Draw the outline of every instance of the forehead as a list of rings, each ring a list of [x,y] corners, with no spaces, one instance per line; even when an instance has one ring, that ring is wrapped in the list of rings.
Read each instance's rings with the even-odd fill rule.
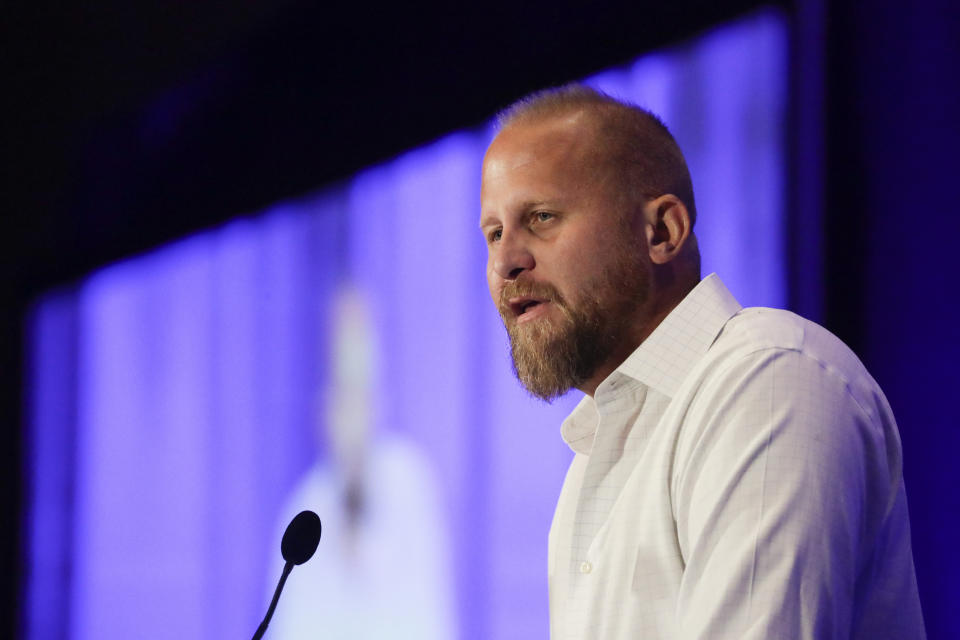
[[[484,208],[491,206],[499,207],[505,198],[528,199],[558,194],[537,192],[575,192],[597,182],[598,172],[603,164],[595,127],[580,113],[528,123],[510,124],[499,133],[488,148],[483,165],[481,198]]]
[[[594,129],[585,114],[579,112],[562,116],[556,116],[529,122],[511,124],[499,132],[490,145],[484,158],[484,173],[500,170],[512,170],[524,167],[532,163],[549,161],[562,158],[573,162],[593,151],[595,136]]]

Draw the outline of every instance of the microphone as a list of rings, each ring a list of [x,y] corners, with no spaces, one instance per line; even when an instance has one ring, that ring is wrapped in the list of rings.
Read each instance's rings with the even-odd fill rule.
[[[301,565],[311,558],[317,549],[321,534],[321,522],[317,514],[308,509],[296,515],[286,529],[281,542],[281,552],[285,561],[294,565]]]
[[[277,604],[285,582],[294,565],[301,565],[311,558],[315,552],[321,537],[321,522],[317,514],[309,510],[305,510],[295,516],[286,529],[281,542],[281,553],[286,563],[271,602],[264,618],[253,637],[253,640],[259,640],[263,637]]]

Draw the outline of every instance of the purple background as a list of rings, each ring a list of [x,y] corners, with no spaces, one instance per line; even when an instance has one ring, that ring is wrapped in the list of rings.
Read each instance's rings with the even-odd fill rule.
[[[47,3],[21,3],[8,7],[0,27],[4,44],[3,195],[0,241],[0,404],[5,447],[0,448],[0,502],[10,521],[0,532],[0,635],[22,636],[27,610],[22,585],[38,571],[66,585],[70,580],[72,454],[77,444],[70,434],[46,430],[48,438],[36,441],[30,424],[75,424],[78,416],[76,367],[54,365],[41,376],[30,345],[41,327],[61,337],[37,352],[43,362],[78,361],[79,311],[68,296],[61,314],[29,315],[37,296],[55,286],[77,295],[81,277],[106,265],[304,193],[483,119],[524,92],[593,73],[686,38],[763,3],[752,0],[676,0],[670,3],[582,3],[536,0],[518,4],[425,2],[420,12],[406,5],[316,4],[298,0],[188,3],[106,1],[55,8]],[[786,144],[784,218],[787,307],[822,322],[854,348],[885,389],[901,427],[919,586],[930,638],[960,638],[960,550],[955,541],[960,533],[960,433],[951,400],[956,393],[960,311],[953,292],[954,238],[960,237],[955,195],[960,99],[960,6],[954,0],[779,1],[789,28],[786,118],[781,134]],[[48,496],[39,507],[52,529],[44,563],[36,566],[26,523],[34,490]],[[65,463],[36,481],[29,451],[41,444]],[[62,589],[42,593],[54,613],[54,625],[70,620],[69,603]],[[42,381],[50,402],[36,407],[34,381]]]
[[[480,162],[492,130],[485,128],[450,135],[324,190],[99,271],[66,292],[48,295],[33,313],[29,549],[26,631],[27,638],[242,637],[253,630],[266,605],[264,586],[274,578],[265,553],[286,496],[314,459],[327,453],[315,443],[315,398],[325,379],[329,303],[339,282],[352,281],[368,294],[383,350],[382,408],[389,428],[407,436],[427,453],[439,482],[452,538],[458,624],[462,638],[546,637],[546,532],[570,453],[559,437],[558,424],[580,396],[576,391],[550,407],[527,398],[510,373],[504,332],[488,298],[484,277],[485,250],[478,228]],[[705,274],[716,269],[745,304],[786,305],[783,220],[786,30],[781,15],[768,11],[590,79],[591,84],[654,109],[671,125],[687,154],[697,189]]]

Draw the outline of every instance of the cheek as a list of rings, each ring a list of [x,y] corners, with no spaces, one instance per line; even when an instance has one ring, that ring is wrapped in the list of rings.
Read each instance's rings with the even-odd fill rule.
[[[611,249],[610,245],[602,242],[597,242],[595,238],[589,238],[590,242],[582,241],[567,247],[562,256],[557,262],[556,269],[557,278],[569,284],[575,284],[581,281],[588,280],[590,275],[602,264],[607,257]]]
[[[614,261],[621,252],[626,240],[623,234],[613,229],[601,233],[597,233],[585,238],[575,249],[576,254],[573,260],[574,264],[580,265],[577,271],[581,273],[592,274],[602,270],[607,265]]]
[[[616,247],[608,240],[604,242],[579,244],[563,257],[558,263],[553,275],[552,282],[567,300],[575,304],[592,297],[598,293],[596,289],[599,275],[609,270],[610,266],[615,259]]]
[[[500,290],[502,286],[493,269],[492,262],[488,260],[486,274],[488,289],[492,300],[496,307],[499,299]]]

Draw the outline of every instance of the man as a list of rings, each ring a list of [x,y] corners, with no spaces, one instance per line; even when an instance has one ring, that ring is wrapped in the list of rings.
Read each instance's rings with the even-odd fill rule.
[[[850,350],[822,328],[785,311],[742,308],[714,274],[701,281],[692,186],[683,156],[666,127],[650,113],[578,85],[534,94],[507,110],[483,162],[481,228],[488,243],[488,286],[508,332],[516,375],[532,394],[548,401],[575,387],[586,395],[562,426],[562,435],[575,454],[559,499],[548,542],[552,638],[751,639],[788,638],[924,638],[911,551],[897,427],[882,392]]]

